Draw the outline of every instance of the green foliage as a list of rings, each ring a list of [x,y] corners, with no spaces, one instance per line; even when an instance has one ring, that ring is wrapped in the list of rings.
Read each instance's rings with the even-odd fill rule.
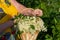
[[[35,29],[34,25],[30,25],[31,29],[35,30],[33,29]]]
[[[40,32],[37,38],[37,40],[60,40],[60,10],[59,12],[60,8],[60,0],[16,0],[27,7],[30,7],[35,9],[38,8],[42,9],[44,15],[41,17],[44,21],[45,23],[45,25],[47,28],[48,29],[47,32]]]

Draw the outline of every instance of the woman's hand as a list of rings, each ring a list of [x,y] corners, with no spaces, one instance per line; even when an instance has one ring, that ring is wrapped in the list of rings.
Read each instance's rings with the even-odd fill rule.
[[[24,14],[24,15],[28,15],[32,16],[30,15],[38,16],[42,16],[43,15],[42,10],[39,9],[35,9],[35,10],[31,8],[27,8],[23,5],[19,3],[15,0],[11,0],[12,5],[14,5],[18,11],[18,12]]]
[[[33,34],[32,34],[28,32],[26,33],[22,33],[20,36],[22,40],[36,40],[37,37],[39,33],[39,31],[37,31]]]
[[[28,15],[33,16],[31,15],[36,16],[42,16],[43,15],[42,10],[38,9],[35,9],[35,10],[31,8],[26,8],[24,9],[23,9],[21,13],[25,15]]]
[[[34,14],[37,16],[42,16],[43,14],[42,10],[38,9],[35,9],[33,13]]]

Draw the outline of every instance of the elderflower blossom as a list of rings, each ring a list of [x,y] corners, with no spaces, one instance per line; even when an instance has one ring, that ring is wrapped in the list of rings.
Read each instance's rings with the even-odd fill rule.
[[[17,23],[18,26],[17,26],[19,30],[20,31],[33,33],[37,30],[40,32],[41,31],[47,31],[46,26],[45,28],[43,20],[39,17],[31,16],[33,17],[27,16],[25,17],[27,18],[25,18],[21,17],[23,18],[19,18],[15,21],[19,21]]]

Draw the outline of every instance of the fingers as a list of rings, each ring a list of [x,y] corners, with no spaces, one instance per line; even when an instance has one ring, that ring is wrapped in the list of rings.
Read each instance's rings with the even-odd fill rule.
[[[25,15],[29,15],[30,16],[34,14],[32,14],[34,10],[35,9],[30,8],[26,8],[24,9],[23,9],[21,13]]]
[[[17,1],[15,0],[9,0],[12,1]]]
[[[25,8],[24,11],[23,9],[21,13],[25,15],[34,16],[42,16],[43,15],[42,10],[38,9],[35,9],[35,10],[31,8]]]
[[[21,34],[21,39],[24,40],[36,40],[36,39],[38,35],[39,31],[37,31],[33,34],[29,33],[30,32],[24,33]]]
[[[32,39],[36,40],[36,39],[38,35],[39,31],[38,32],[37,30],[33,36],[34,38]]]
[[[35,9],[33,13],[34,14],[37,16],[42,16],[43,14],[42,10],[38,9]]]
[[[21,39],[24,40],[26,40],[26,33],[22,33],[21,35]]]
[[[24,40],[30,40],[32,36],[30,33],[22,33],[21,35],[21,39]]]

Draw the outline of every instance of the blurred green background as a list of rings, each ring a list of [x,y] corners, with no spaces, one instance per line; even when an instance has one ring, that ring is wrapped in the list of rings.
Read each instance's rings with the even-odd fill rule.
[[[34,9],[38,8],[42,10],[43,12],[43,16],[41,17],[43,20],[45,24],[45,27],[47,27],[47,32],[40,32],[37,38],[37,40],[60,40],[60,0],[17,0],[18,2],[26,6],[27,7],[34,8]]]

